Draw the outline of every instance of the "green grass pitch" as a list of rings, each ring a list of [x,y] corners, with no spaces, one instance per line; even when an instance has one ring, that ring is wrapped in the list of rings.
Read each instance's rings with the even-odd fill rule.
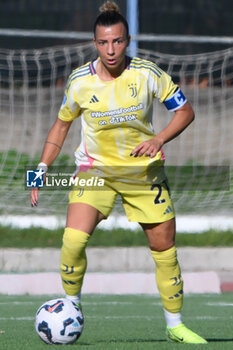
[[[159,297],[140,295],[129,296],[97,295],[84,295],[82,301],[85,320],[85,327],[82,335],[74,345],[59,345],[59,349],[66,348],[96,350],[101,349],[112,350],[124,350],[169,349],[173,350],[183,347],[193,349],[225,349],[233,349],[233,293],[226,293],[219,295],[187,295],[184,300],[183,313],[183,320],[186,325],[210,341],[208,345],[176,344],[167,342],[165,336],[165,325]],[[42,342],[36,333],[34,327],[34,319],[36,311],[42,303],[57,296],[8,296],[0,295],[0,350],[32,350],[48,349],[49,345]]]

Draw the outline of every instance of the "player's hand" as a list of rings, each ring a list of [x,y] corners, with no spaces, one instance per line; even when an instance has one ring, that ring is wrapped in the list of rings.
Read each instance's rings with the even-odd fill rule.
[[[30,201],[31,199],[31,206],[34,207],[38,205],[38,196],[39,188],[37,187],[33,187],[31,190]]]
[[[34,187],[31,189],[31,193],[30,197],[31,201],[31,206],[34,207],[38,205],[39,189],[38,187]],[[46,180],[46,173],[43,174],[44,180],[44,184]]]
[[[157,137],[155,135],[155,137],[149,140],[143,142],[136,147],[135,148],[131,153],[130,155],[136,157],[140,157],[144,155],[149,157],[151,158],[155,157],[163,145],[163,141]]]
[[[38,201],[39,189],[38,187],[32,187],[31,192],[30,198],[31,202],[31,206],[34,207],[38,205]],[[45,183],[46,179],[46,173],[48,169],[47,165],[44,163],[42,162],[38,164],[37,171],[38,169],[40,174],[36,175],[39,176],[37,175],[41,176],[42,174],[44,183]]]

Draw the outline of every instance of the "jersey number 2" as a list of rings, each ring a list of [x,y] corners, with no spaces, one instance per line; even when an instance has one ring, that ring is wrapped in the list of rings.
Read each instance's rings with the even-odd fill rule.
[[[158,189],[158,193],[155,198],[154,200],[154,204],[161,204],[166,202],[166,200],[164,199],[160,199],[162,192],[162,185],[158,184],[154,184],[151,186],[151,190],[155,190],[153,189],[156,188]],[[161,183],[164,185],[168,192],[168,193],[170,197],[170,194],[169,187],[166,181],[166,180]]]

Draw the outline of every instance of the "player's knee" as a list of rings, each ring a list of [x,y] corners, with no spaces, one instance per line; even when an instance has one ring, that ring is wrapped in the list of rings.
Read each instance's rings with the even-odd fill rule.
[[[82,231],[74,229],[68,227],[68,228],[65,229],[63,237],[63,244],[62,249],[68,250],[70,254],[77,256],[81,255],[84,252],[89,239],[90,235]]]
[[[143,224],[142,226],[148,238],[149,245],[151,250],[160,252],[165,251],[169,249],[174,246],[175,242],[175,221],[176,220],[172,219],[165,222],[163,222],[159,224]]]
[[[173,239],[169,239],[163,238],[158,241],[152,242],[150,242],[150,249],[153,251],[162,252],[167,250],[173,247],[174,245],[174,241]]]

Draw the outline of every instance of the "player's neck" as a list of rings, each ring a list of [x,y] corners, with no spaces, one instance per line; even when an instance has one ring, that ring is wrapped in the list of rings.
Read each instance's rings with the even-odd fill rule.
[[[110,68],[105,66],[101,60],[98,60],[96,68],[96,72],[100,79],[104,81],[110,81],[115,79],[119,77],[125,69],[125,60],[123,61],[121,65],[115,68]]]

